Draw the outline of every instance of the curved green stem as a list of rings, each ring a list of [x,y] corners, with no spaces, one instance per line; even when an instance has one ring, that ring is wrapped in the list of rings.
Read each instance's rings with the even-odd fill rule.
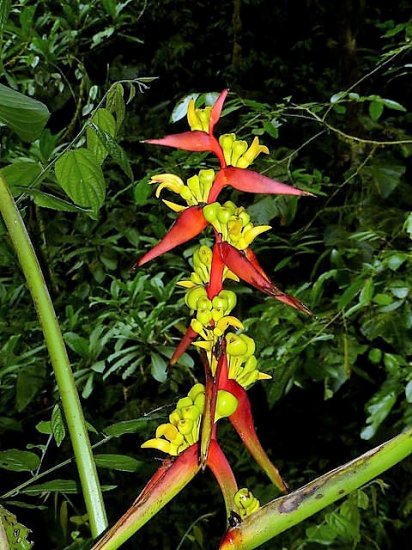
[[[93,537],[97,536],[107,528],[107,521],[102,494],[94,461],[85,421],[64,342],[49,293],[38,260],[21,216],[4,178],[0,174],[0,210],[19,260],[23,272],[30,290],[43,332],[53,368],[68,428],[79,473],[80,481]]]
[[[306,519],[327,506],[352,492],[381,474],[405,458],[412,453],[412,429],[410,429],[364,454],[348,463],[329,472],[290,494],[272,501],[247,518],[243,523],[227,532],[220,546],[220,550],[251,550]]]

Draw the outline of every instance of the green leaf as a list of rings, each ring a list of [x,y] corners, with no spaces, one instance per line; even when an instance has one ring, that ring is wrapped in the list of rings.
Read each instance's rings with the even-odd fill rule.
[[[78,212],[87,213],[91,211],[77,206],[61,198],[39,190],[29,189],[25,191],[28,195],[33,196],[35,204],[41,207],[51,209],[56,211],[71,212]]]
[[[151,374],[155,380],[161,383],[165,382],[167,378],[167,364],[165,360],[158,354],[152,351],[151,356],[152,365]]]
[[[116,119],[116,131],[118,131],[124,119],[126,110],[124,98],[124,87],[119,83],[117,83],[112,86],[108,92],[106,100],[106,107],[109,111],[115,115]]]
[[[407,109],[399,103],[393,100],[384,98],[381,98],[381,102],[385,105],[384,106],[390,109],[405,112],[407,112]]]
[[[126,455],[116,454],[96,454],[94,457],[95,462],[97,467],[121,471],[130,472],[135,472],[141,467],[142,463],[134,458]]]
[[[146,178],[137,183],[134,187],[133,192],[134,201],[136,205],[141,206],[145,205],[152,192],[152,188],[149,184]]]
[[[404,223],[403,227],[404,231],[408,234],[410,239],[412,239],[412,212],[410,212],[407,217]]]
[[[76,481],[72,480],[62,479],[56,479],[51,481],[39,484],[34,484],[26,487],[20,490],[20,492],[29,495],[37,495],[43,493],[54,493],[75,494],[80,492],[80,489]],[[114,485],[102,485],[102,491],[107,491],[111,490],[117,486]]]
[[[382,101],[383,100],[373,99],[369,104],[369,115],[372,120],[375,121],[379,120],[382,114],[384,109],[384,105]]]
[[[2,175],[6,180],[8,184],[12,189],[13,194],[15,194],[14,189],[16,187],[24,187],[29,186],[40,173],[42,169],[41,164],[29,159],[25,159],[23,160],[19,160],[5,167],[0,171]]]
[[[8,449],[10,450],[0,451],[0,468],[6,469],[6,470],[19,472],[22,471],[32,471],[36,469],[40,464],[40,460],[38,456],[34,453],[29,451],[24,451],[16,449]]]
[[[35,427],[38,432],[47,435],[51,435],[52,433],[51,422],[49,421],[41,421],[37,423]]]
[[[174,123],[177,122],[185,117],[187,113],[189,103],[191,99],[195,100],[199,97],[200,93],[193,93],[186,96],[178,102],[174,108],[170,117],[170,121]]]
[[[38,364],[30,364],[19,370],[17,378],[16,389],[16,406],[19,413],[27,407],[43,386],[45,377],[45,367]]]
[[[38,138],[49,118],[50,114],[46,106],[42,103],[32,98],[26,96],[1,84],[0,85],[0,122],[6,125],[18,135],[22,140],[31,142]]]
[[[27,527],[17,521],[17,517],[13,514],[1,506],[0,507],[0,524],[4,529],[6,536],[8,545],[4,546],[4,550],[30,550],[32,547],[32,543],[28,539],[31,532]]]
[[[98,164],[102,164],[109,152],[109,148],[104,143],[98,134],[96,129],[112,137],[116,134],[116,122],[111,112],[105,108],[99,108],[92,117],[86,131],[87,141],[87,147],[95,156]]]
[[[59,184],[62,188],[73,201],[76,204],[82,207],[91,208],[93,213],[92,217],[96,219],[98,211],[104,203],[106,191],[106,183],[104,179],[103,173],[92,152],[84,148],[80,148],[75,150],[66,152],[56,163],[55,168],[56,177]]]
[[[94,124],[92,124],[92,129],[96,134],[106,150],[109,152],[112,158],[119,166],[130,179],[133,180],[133,175],[127,155],[123,149],[109,133],[103,131]]]
[[[63,441],[66,435],[66,431],[63,418],[61,412],[60,408],[57,404],[53,409],[52,413],[51,422],[51,427],[52,431],[57,447],[59,447]]]
[[[22,426],[20,421],[16,419],[3,416],[0,416],[0,432],[3,431],[14,431],[21,432],[22,430]]]
[[[11,5],[11,0],[2,0],[0,3],[0,37],[7,22],[10,11]]]
[[[356,279],[344,292],[340,298],[338,302],[338,309],[344,309],[353,299],[361,289],[363,287],[364,283],[363,279]]]
[[[381,165],[375,164],[377,165],[367,166],[361,171],[370,178],[376,187],[381,196],[385,198],[389,196],[399,184],[401,179],[407,168],[403,165]]]
[[[367,410],[369,414],[366,427],[363,428],[360,435],[362,439],[367,440],[371,439],[375,434],[378,428],[389,414],[397,399],[397,392],[393,389],[388,391],[384,385],[380,391],[372,397],[367,406]]]
[[[343,91],[341,91],[331,96],[330,101],[331,104],[334,104],[338,102],[342,99],[347,96],[347,92]]]
[[[87,359],[90,355],[89,344],[89,340],[73,332],[65,332],[64,335],[64,339],[67,344],[70,348],[73,351],[82,357]]]
[[[74,494],[79,492],[79,487],[76,481],[72,480],[64,479],[57,479],[39,484],[33,484],[22,489],[21,492],[25,494],[34,495],[47,492],[57,493],[61,493]]]
[[[408,403],[412,403],[412,380],[410,380],[407,384],[405,388],[405,393],[406,399]]]
[[[163,418],[160,416],[151,415],[146,418],[142,418],[124,421],[118,422],[110,425],[104,429],[104,433],[114,437],[118,437],[128,433],[134,433],[138,432],[143,429],[146,429],[144,425],[149,421],[158,418]]]

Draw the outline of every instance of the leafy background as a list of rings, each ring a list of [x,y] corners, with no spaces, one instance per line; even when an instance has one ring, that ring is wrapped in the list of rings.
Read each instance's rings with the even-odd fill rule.
[[[139,141],[175,130],[168,117],[179,118],[179,102],[187,93],[219,91],[228,85],[232,92],[218,132],[235,131],[246,140],[258,134],[272,153],[258,162],[260,172],[315,192],[317,199],[255,197],[233,193],[231,198],[248,206],[256,222],[272,224],[273,230],[257,241],[256,250],[265,268],[283,288],[307,302],[316,314],[310,320],[242,286],[237,312],[257,341],[261,369],[273,375],[273,381],[254,387],[251,393],[260,438],[293,489],[394,435],[412,422],[411,264],[412,196],[410,191],[411,121],[411,25],[409,2],[340,0],[332,10],[329,2],[305,0],[275,4],[267,0],[130,2],[25,0],[0,4],[2,84],[46,103],[52,117],[39,140],[29,144],[2,126],[0,164],[5,170],[40,255],[71,356],[96,452],[111,522],[116,519],[137,494],[160,459],[138,448],[200,374],[196,353],[187,354],[168,374],[165,367],[188,315],[174,282],[189,269],[190,245],[131,275],[132,262],[163,235],[172,219],[153,197],[148,182],[150,174],[171,171],[188,176],[207,158],[145,146]],[[86,548],[87,524],[72,462],[42,477],[38,475],[72,458],[39,325],[2,225],[0,239],[0,483],[1,503],[33,531],[32,538],[42,548]],[[411,460],[407,460],[375,482],[279,537],[275,544],[286,549],[404,549],[412,535]],[[221,497],[208,473],[198,478],[139,534],[137,543],[150,548],[215,548],[225,525]],[[83,157],[86,144],[99,156],[99,193],[92,204],[60,185],[59,170],[40,172],[75,138],[71,155]],[[222,426],[220,435],[241,485],[249,485],[264,502],[276,495],[228,428]],[[103,99],[112,82],[122,80],[127,114],[122,113],[121,90]],[[95,126],[75,139],[89,117]],[[110,113],[93,115],[98,104]]]

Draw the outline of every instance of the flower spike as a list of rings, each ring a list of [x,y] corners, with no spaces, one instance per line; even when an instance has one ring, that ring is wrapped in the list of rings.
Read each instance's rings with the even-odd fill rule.
[[[286,493],[287,486],[263,449],[255,430],[250,403],[246,390],[259,380],[269,379],[270,375],[259,371],[254,340],[244,332],[245,327],[233,313],[237,300],[234,290],[224,288],[224,280],[243,281],[283,303],[310,315],[309,310],[302,302],[280,290],[265,272],[250,247],[255,238],[271,228],[267,225],[255,225],[246,209],[230,201],[218,202],[217,197],[226,186],[245,192],[302,196],[310,193],[271,179],[247,168],[261,153],[269,154],[268,148],[255,137],[251,143],[237,138],[235,133],[228,133],[217,138],[214,133],[228,93],[226,88],[219,95],[213,106],[198,109],[193,98],[188,104],[187,119],[191,130],[157,139],[147,139],[146,143],[196,152],[211,152],[219,159],[220,169],[204,168],[184,181],[175,174],[163,173],[152,176],[151,183],[158,184],[156,198],[165,189],[179,196],[183,205],[162,198],[164,203],[178,214],[176,220],[164,237],[135,263],[135,267],[143,265],[200,234],[210,224],[214,238],[213,245],[201,245],[194,250],[190,278],[177,283],[185,289],[184,301],[190,310],[191,319],[184,335],[171,357],[169,365],[173,365],[191,344],[198,349],[204,369],[204,384],[196,383],[177,403],[167,421],[158,426],[153,437],[142,444],[141,448],[152,448],[168,455],[131,507],[91,550],[116,549],[178,493],[200,471],[210,467],[222,491],[229,526],[236,525],[256,512],[261,504],[247,488],[239,489],[227,459],[217,441],[216,421],[227,417],[248,451],[279,490]]]

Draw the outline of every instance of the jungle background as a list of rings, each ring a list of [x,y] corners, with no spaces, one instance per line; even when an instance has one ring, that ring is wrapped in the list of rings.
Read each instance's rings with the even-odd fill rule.
[[[231,92],[218,132],[236,131],[245,140],[257,135],[270,149],[270,155],[257,159],[260,172],[315,193],[316,199],[241,195],[256,222],[271,224],[273,229],[257,241],[255,250],[264,267],[281,288],[305,301],[316,314],[310,319],[241,285],[237,312],[257,344],[260,369],[272,375],[273,380],[255,385],[250,394],[260,439],[292,489],[372,448],[412,424],[411,254],[412,220],[411,166],[412,27],[409,1],[301,0],[141,1],[25,0],[1,4],[1,83],[46,103],[52,115],[40,139],[29,145],[1,126],[0,167],[19,163],[19,179],[10,183],[39,254],[69,350],[96,454],[111,524],[126,510],[157,466],[160,457],[139,447],[202,372],[195,352],[188,352],[173,370],[166,371],[166,364],[189,316],[175,282],[191,270],[186,258],[192,243],[131,274],[131,264],[163,235],[174,219],[156,199],[148,181],[153,173],[176,172],[185,175],[206,157],[147,146],[141,140],[183,130],[180,100],[190,93],[218,92],[228,86]],[[73,456],[58,405],[58,396],[36,315],[4,227],[0,227],[0,502],[30,529],[37,549],[87,548],[87,521],[72,462],[38,479],[38,474],[62,463]],[[294,550],[402,549],[412,540],[412,462],[410,458],[364,488],[275,539],[265,547]],[[128,160],[104,163],[108,197],[97,216],[46,207],[38,194],[21,189],[75,137],[112,83],[124,80],[126,112],[118,138]],[[124,548],[216,548],[225,524],[223,501],[209,473],[198,477]],[[249,486],[264,503],[276,494],[229,428],[220,426],[220,437],[241,485]],[[34,188],[60,196],[55,180],[47,178]],[[28,452],[10,466],[10,449]]]

